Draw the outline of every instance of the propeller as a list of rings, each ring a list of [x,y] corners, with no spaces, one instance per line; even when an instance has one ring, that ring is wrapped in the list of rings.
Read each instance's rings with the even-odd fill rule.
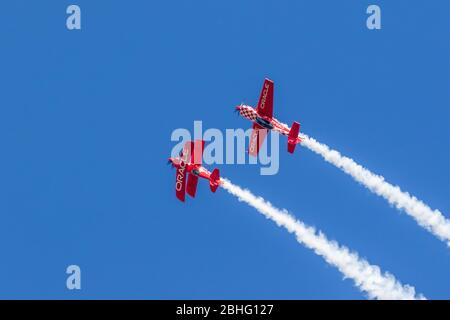
[[[171,165],[171,168],[175,168],[175,167],[173,163],[169,158],[167,161],[167,165]]]
[[[240,105],[240,106],[235,108],[234,112],[237,114],[241,113],[240,112],[240,108],[238,107],[242,107],[244,103],[242,101]]]

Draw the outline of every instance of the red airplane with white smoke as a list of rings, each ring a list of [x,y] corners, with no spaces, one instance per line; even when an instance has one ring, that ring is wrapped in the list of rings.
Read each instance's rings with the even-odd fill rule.
[[[268,130],[274,130],[283,135],[288,136],[288,152],[293,153],[297,144],[303,142],[299,136],[300,126],[299,122],[294,122],[291,128],[275,119],[273,116],[273,102],[274,84],[272,80],[265,79],[258,103],[256,108],[243,104],[236,107],[236,111],[242,116],[253,122],[253,130],[250,139],[249,154],[253,156],[257,156],[261,146],[267,135]],[[215,192],[222,183],[218,168],[210,172],[202,166],[202,159],[204,147],[204,140],[196,140],[195,143],[191,141],[186,142],[183,149],[178,157],[168,159],[168,163],[172,165],[176,170],[176,182],[175,186],[177,198],[184,203],[186,190],[191,197],[195,197],[199,177],[209,181],[211,191]]]
[[[257,106],[254,108],[248,105],[242,104],[236,107],[236,111],[243,117],[253,121],[253,130],[250,139],[249,154],[256,157],[267,135],[268,130],[274,130],[283,135],[288,136],[288,152],[293,154],[296,144],[301,143],[301,139],[298,135],[300,130],[300,124],[295,121],[290,129],[287,125],[280,122],[273,117],[273,105],[274,83],[273,81],[266,78],[263,85]]]
[[[213,194],[221,183],[219,170],[217,168],[210,172],[202,166],[202,158],[204,147],[204,140],[196,140],[195,143],[191,141],[186,142],[183,149],[180,153],[179,157],[173,158],[172,157],[168,159],[168,163],[173,165],[172,167],[176,168],[176,182],[175,186],[177,198],[184,203],[186,190],[191,197],[195,197],[199,177],[209,180],[210,188]],[[186,184],[186,175],[187,177],[187,187]]]

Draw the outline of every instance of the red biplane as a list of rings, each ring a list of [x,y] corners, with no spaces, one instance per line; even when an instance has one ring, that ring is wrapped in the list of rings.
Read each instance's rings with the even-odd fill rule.
[[[252,121],[253,123],[253,130],[250,139],[249,154],[256,157],[266,137],[268,130],[274,130],[283,135],[288,136],[288,152],[293,154],[296,144],[301,143],[301,138],[299,137],[300,125],[298,122],[294,122],[291,128],[275,119],[273,116],[273,104],[274,84],[273,80],[265,79],[258,103],[256,109],[248,105],[242,104],[236,107],[236,111],[242,116]]]
[[[199,177],[209,180],[210,188],[212,192],[215,192],[221,183],[219,170],[217,168],[210,172],[202,166],[202,158],[204,147],[204,140],[196,140],[195,143],[191,141],[186,142],[183,149],[180,153],[179,157],[168,159],[168,163],[173,165],[172,167],[176,168],[176,182],[175,186],[177,198],[184,203],[186,190],[191,197],[195,197]],[[187,187],[186,184],[186,175],[187,177]]]

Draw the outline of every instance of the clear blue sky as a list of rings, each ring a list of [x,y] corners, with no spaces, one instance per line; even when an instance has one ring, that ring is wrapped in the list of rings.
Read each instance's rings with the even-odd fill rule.
[[[248,122],[233,115],[233,107],[243,101],[255,105],[264,76],[275,80],[275,115],[284,122],[301,121],[304,132],[337,149],[450,216],[449,88],[450,60],[450,3],[446,1],[220,1],[11,1],[3,3],[0,15],[1,58],[0,85],[0,298],[213,298],[362,299],[366,298],[334,268],[296,242],[295,238],[222,190],[212,195],[205,181],[200,181],[197,197],[182,205],[174,196],[174,173],[165,163],[174,143],[169,140],[173,128],[192,128],[194,120],[203,120],[204,128],[248,128]],[[308,150],[299,146],[293,156],[284,152],[286,140],[282,139],[280,172],[274,176],[260,176],[258,166],[219,165],[223,175],[293,213],[297,217],[354,250],[430,298],[450,298],[450,252],[446,245],[418,226],[411,218],[398,211]],[[65,26],[66,7],[75,2],[82,10],[82,31],[68,31]],[[365,25],[367,5],[374,3],[382,7],[382,31],[369,31]],[[72,263],[82,267],[82,291],[67,291],[65,268]]]

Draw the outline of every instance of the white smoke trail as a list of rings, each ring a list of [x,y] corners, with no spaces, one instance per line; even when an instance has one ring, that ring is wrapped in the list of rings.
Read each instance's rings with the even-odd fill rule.
[[[405,299],[426,299],[421,295],[416,295],[414,287],[407,285],[403,285],[392,275],[388,273],[382,273],[379,267],[374,265],[369,264],[366,260],[362,259],[355,253],[333,241],[328,240],[324,234],[316,231],[313,227],[308,226],[297,220],[285,210],[281,210],[274,207],[268,202],[263,199],[252,194],[249,190],[245,190],[233,184],[228,179],[222,179],[222,187],[232,194],[256,209],[261,213],[281,226],[285,227],[290,233],[294,233],[300,243],[313,250],[317,254],[321,256],[331,265],[336,267],[343,273],[344,277],[353,279],[356,285],[361,291],[366,292],[369,298],[374,299],[386,299],[390,300]]]
[[[320,155],[328,162],[334,165],[351,176],[358,182],[362,184],[372,192],[384,198],[398,209],[403,210],[417,221],[418,224],[426,229],[443,241],[447,241],[447,245],[450,246],[450,221],[446,219],[439,210],[433,210],[424,203],[408,193],[401,190],[398,186],[394,186],[385,181],[384,177],[374,174],[351,159],[341,155],[338,151],[330,149],[327,145],[321,143],[303,133],[298,136],[303,140],[301,144],[316,153]]]

